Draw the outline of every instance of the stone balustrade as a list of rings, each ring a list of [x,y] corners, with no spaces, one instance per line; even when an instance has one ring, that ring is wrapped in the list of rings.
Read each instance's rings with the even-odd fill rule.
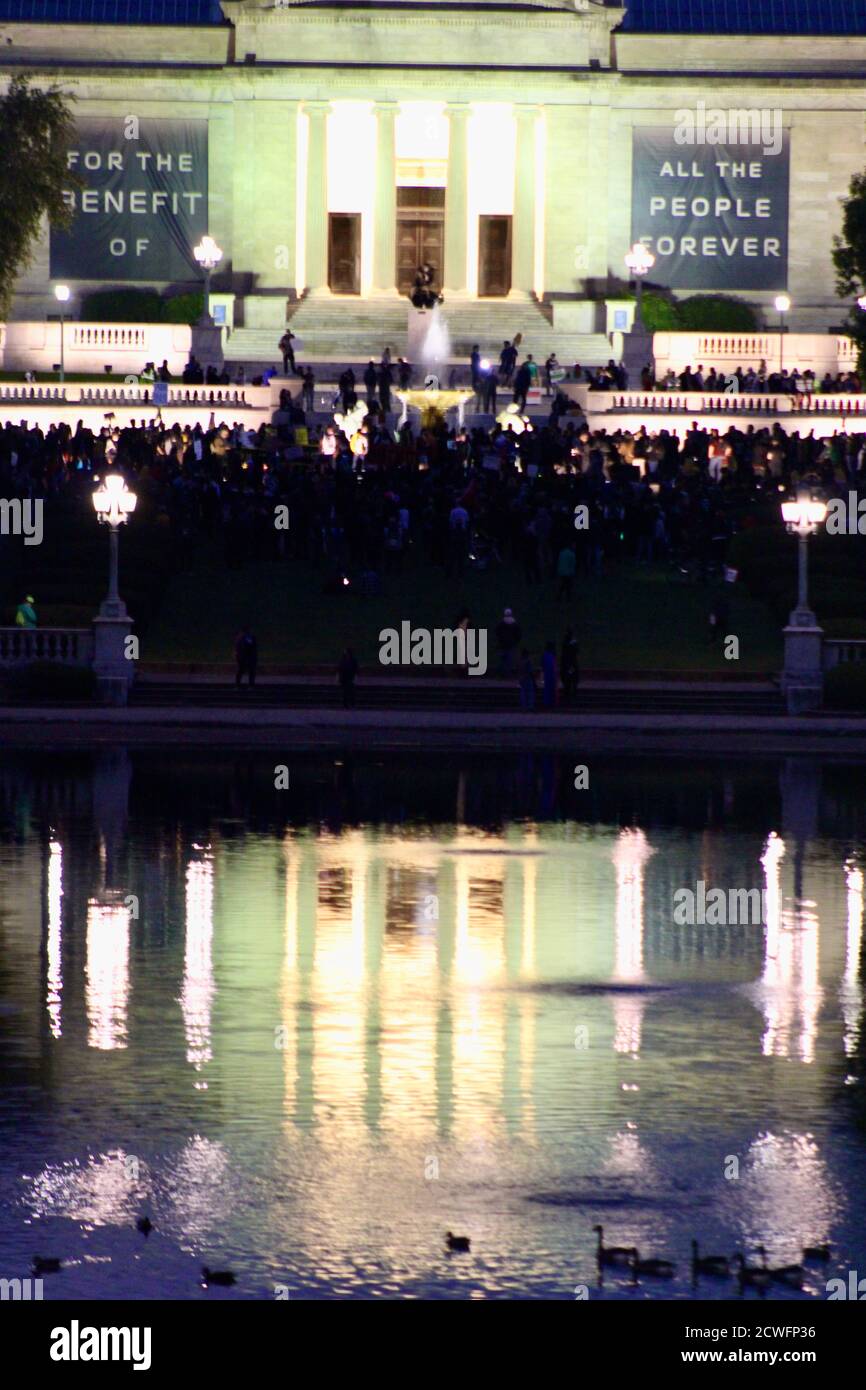
[[[165,359],[173,375],[180,375],[189,356],[192,340],[192,327],[184,324],[135,324],[85,323],[68,320],[63,326],[63,358],[67,373],[100,373],[108,363],[118,375],[141,372],[149,360],[158,367]],[[51,372],[61,360],[61,325],[58,318],[47,321],[11,321],[0,327],[0,369],[11,371]]]
[[[37,662],[48,662],[74,667],[87,667],[92,664],[94,652],[94,637],[91,629],[55,628],[48,627],[31,629],[14,626],[0,628],[0,668],[10,668],[23,666]]]
[[[856,366],[856,345],[848,335],[804,333],[783,333],[766,331],[758,333],[717,333],[661,332],[653,334],[653,351],[657,380],[671,369],[678,374],[690,365],[734,371],[737,367],[757,369],[763,359],[770,373],[783,365],[785,369],[814,370],[820,379],[828,370],[833,374],[850,371]]]
[[[823,665],[826,672],[842,664],[866,662],[866,640],[852,639],[825,639],[823,645]]]

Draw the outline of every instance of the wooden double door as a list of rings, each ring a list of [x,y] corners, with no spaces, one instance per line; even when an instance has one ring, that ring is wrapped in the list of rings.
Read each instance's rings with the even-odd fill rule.
[[[419,266],[426,262],[433,266],[435,286],[441,290],[444,277],[444,235],[445,189],[437,187],[397,187],[396,267],[397,288],[401,294],[409,294]]]

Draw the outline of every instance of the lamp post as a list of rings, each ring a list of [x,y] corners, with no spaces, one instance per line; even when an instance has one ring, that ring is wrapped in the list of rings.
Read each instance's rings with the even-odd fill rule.
[[[635,242],[624,258],[625,264],[636,284],[636,302],[634,331],[639,332],[645,330],[642,315],[642,291],[643,279],[649,272],[655,263],[655,257],[643,242]]]
[[[784,667],[782,683],[789,713],[801,713],[820,707],[823,695],[823,633],[808,603],[808,541],[825,519],[827,510],[825,502],[801,490],[797,496],[782,503],[782,514],[787,530],[798,537],[798,591],[796,607],[792,610],[784,635]]]
[[[796,498],[782,503],[782,514],[787,530],[798,537],[798,590],[797,605],[789,617],[790,626],[811,627],[815,625],[816,620],[808,605],[808,541],[825,519],[827,510],[826,504],[822,500],[812,498],[807,492],[800,492]]]
[[[783,352],[785,325],[785,316],[789,311],[791,307],[791,298],[786,294],[779,294],[774,301],[775,308],[780,316],[780,376],[783,372]]]
[[[65,324],[64,305],[70,300],[71,291],[68,285],[58,283],[55,287],[54,293],[60,307],[60,381],[62,385],[65,381],[65,351],[64,332]]]
[[[136,505],[136,495],[129,490],[122,475],[118,473],[110,473],[105,478],[102,486],[93,493],[93,502],[99,523],[110,526],[110,563],[108,595],[100,607],[100,618],[127,620],[127,611],[118,589],[118,537],[119,527],[127,522]]]
[[[199,321],[199,326],[207,328],[214,328],[214,322],[210,313],[210,289],[212,272],[219,264],[223,256],[223,251],[210,235],[205,235],[195,248],[193,253],[196,261],[205,272],[205,283],[203,311]]]

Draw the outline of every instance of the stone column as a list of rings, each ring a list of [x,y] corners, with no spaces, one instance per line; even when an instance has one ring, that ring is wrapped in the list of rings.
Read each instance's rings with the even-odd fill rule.
[[[327,117],[331,103],[323,101],[304,102],[304,109],[309,118],[309,133],[307,153],[306,200],[305,279],[307,288],[314,290],[327,288]]]
[[[445,254],[444,285],[447,292],[465,293],[467,286],[467,211],[468,189],[468,147],[467,128],[469,113],[468,103],[448,103],[449,127],[449,148],[445,218]]]
[[[535,143],[538,107],[530,105],[520,105],[515,108],[516,130],[515,178],[512,253],[512,290],[531,294],[535,285],[535,226],[536,216]]]
[[[392,101],[377,101],[374,106],[377,120],[375,182],[373,287],[378,291],[396,295],[396,179],[395,126],[397,103]]]

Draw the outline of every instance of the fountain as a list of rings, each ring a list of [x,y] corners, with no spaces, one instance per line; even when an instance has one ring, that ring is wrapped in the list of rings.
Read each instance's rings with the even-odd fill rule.
[[[398,429],[406,423],[410,406],[420,411],[422,427],[430,427],[440,422],[449,409],[457,408],[459,427],[463,428],[465,404],[475,393],[467,388],[443,389],[440,382],[448,367],[450,355],[450,335],[439,305],[428,309],[411,307],[409,311],[408,338],[409,360],[418,364],[424,370],[424,389],[397,390],[396,395],[403,407]]]

